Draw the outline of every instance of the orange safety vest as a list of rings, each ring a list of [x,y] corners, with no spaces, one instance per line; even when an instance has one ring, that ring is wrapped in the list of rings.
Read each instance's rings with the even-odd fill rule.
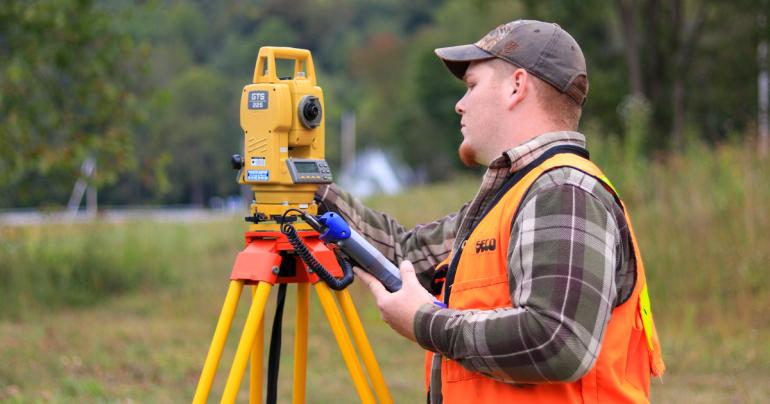
[[[650,309],[643,263],[627,211],[621,202],[628,224],[636,260],[636,282],[631,295],[625,302],[614,308],[605,332],[599,356],[593,368],[578,381],[567,383],[548,383],[528,385],[523,387],[503,383],[466,369],[456,361],[443,357],[441,365],[441,388],[444,403],[505,403],[509,402],[608,403],[623,402],[640,403],[649,402],[650,375],[661,376],[665,370],[658,338]],[[545,172],[560,167],[573,167],[596,178],[616,195],[611,185],[600,169],[590,161],[574,154],[561,153],[549,158],[526,174],[506,193],[473,230],[466,243],[472,246],[483,240],[495,239],[498,248],[488,254],[462,254],[458,262],[448,306],[455,309],[489,309],[512,307],[508,283],[507,254],[513,218],[522,200],[535,180]],[[432,353],[428,351],[426,357],[426,384],[429,384]]]

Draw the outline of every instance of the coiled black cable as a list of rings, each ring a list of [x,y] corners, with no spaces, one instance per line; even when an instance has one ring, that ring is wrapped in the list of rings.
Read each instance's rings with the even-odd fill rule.
[[[294,208],[285,211],[282,217],[281,231],[288,239],[295,251],[307,266],[319,276],[331,289],[339,291],[344,289],[353,282],[353,276],[352,265],[335,253],[336,258],[342,269],[343,275],[340,279],[336,278],[330,273],[315,259],[301,239],[297,231],[291,223],[286,220],[289,212],[298,212],[303,218],[306,217],[306,213]]]

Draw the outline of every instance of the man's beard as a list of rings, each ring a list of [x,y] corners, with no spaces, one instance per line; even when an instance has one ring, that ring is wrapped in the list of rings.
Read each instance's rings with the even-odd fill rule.
[[[470,145],[463,141],[459,147],[458,152],[461,162],[467,167],[474,167],[478,165],[476,161],[476,154]]]

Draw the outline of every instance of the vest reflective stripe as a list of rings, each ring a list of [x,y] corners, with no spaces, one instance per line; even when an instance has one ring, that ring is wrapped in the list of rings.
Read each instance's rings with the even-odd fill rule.
[[[441,387],[444,404],[476,402],[552,402],[569,403],[626,402],[641,403],[649,401],[650,375],[660,376],[666,371],[650,307],[643,263],[628,213],[621,202],[628,223],[636,260],[636,282],[630,297],[622,304],[614,308],[605,332],[599,356],[594,367],[581,379],[571,383],[553,383],[530,385],[522,387],[502,383],[466,369],[457,362],[446,358],[441,359]],[[596,178],[614,192],[614,189],[598,167],[588,160],[573,154],[557,154],[536,167],[513,186],[472,232],[466,243],[468,249],[486,249],[482,254],[463,253],[459,260],[448,307],[459,309],[491,309],[512,306],[508,284],[507,255],[512,221],[523,198],[535,180],[545,172],[560,167],[572,167]],[[426,372],[430,372],[432,352],[426,354]],[[484,247],[495,243],[495,248]],[[430,376],[426,374],[426,385]]]

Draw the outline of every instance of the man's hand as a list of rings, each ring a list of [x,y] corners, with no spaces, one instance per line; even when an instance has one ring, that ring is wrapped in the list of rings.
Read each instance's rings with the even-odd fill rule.
[[[358,268],[354,268],[355,274],[368,286],[375,298],[383,320],[401,335],[411,340],[416,341],[413,328],[413,323],[416,311],[425,303],[431,303],[436,299],[424,289],[417,280],[413,266],[410,261],[403,261],[400,266],[402,285],[400,290],[393,293],[388,292],[382,284],[373,276]]]

